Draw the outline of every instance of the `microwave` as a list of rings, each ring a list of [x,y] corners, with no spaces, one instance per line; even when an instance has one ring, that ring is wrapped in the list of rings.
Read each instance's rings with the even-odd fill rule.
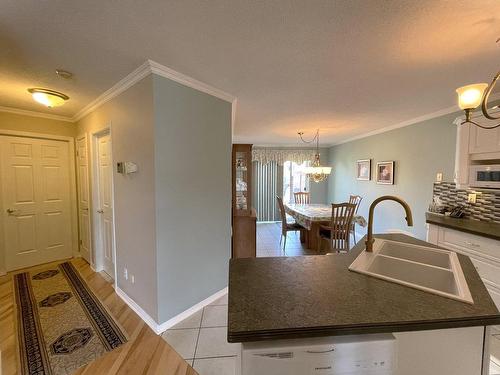
[[[489,188],[500,189],[500,164],[495,164],[493,165],[474,165],[470,166],[470,176],[469,185],[472,187]]]

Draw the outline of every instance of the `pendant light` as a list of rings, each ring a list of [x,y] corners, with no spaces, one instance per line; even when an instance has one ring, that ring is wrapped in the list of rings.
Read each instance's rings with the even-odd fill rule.
[[[298,132],[300,139],[305,143],[311,143],[316,141],[316,151],[314,159],[311,166],[304,168],[304,171],[308,177],[317,183],[321,182],[327,179],[331,172],[332,167],[327,167],[321,166],[320,156],[319,149],[319,129],[317,129],[315,137],[309,141],[304,140],[303,136],[304,132]]]

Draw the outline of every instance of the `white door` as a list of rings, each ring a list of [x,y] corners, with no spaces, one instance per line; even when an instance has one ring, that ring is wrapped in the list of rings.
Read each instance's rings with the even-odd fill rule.
[[[111,151],[111,139],[109,133],[100,136],[96,138],[97,148],[97,180],[98,200],[97,209],[100,241],[100,255],[104,271],[114,279],[114,234],[113,211],[113,196],[112,175],[113,171]]]
[[[79,247],[82,257],[90,263],[93,264],[91,257],[91,237],[89,207],[89,170],[87,144],[87,137],[84,136],[77,139],[76,143],[77,161],[78,193],[79,231]]]
[[[69,142],[10,136],[0,136],[1,166],[1,196],[4,212],[1,213],[3,220],[6,269],[8,271],[72,257],[72,241],[70,199]]]

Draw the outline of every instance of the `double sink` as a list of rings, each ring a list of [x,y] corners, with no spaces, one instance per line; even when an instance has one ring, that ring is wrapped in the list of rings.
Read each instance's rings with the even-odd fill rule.
[[[473,304],[473,300],[456,252],[382,239],[375,239],[372,252],[363,251],[348,268],[350,270],[438,295],[467,303]]]

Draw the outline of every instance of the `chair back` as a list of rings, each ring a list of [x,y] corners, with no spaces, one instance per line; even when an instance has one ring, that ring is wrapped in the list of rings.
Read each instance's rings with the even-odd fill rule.
[[[296,204],[309,204],[310,202],[310,193],[308,192],[298,192],[294,193],[294,200]]]
[[[355,204],[356,206],[354,214],[357,214],[360,204],[363,198],[361,196],[357,195],[350,195],[349,202],[351,204]]]
[[[330,236],[332,248],[338,250],[349,250],[349,239],[352,222],[356,208],[356,204],[346,202],[344,203],[336,204],[332,204],[332,214],[330,224]]]
[[[277,201],[280,213],[282,224],[282,228],[285,228],[287,223],[286,218],[286,214],[285,209],[282,198],[278,196],[276,196]]]

